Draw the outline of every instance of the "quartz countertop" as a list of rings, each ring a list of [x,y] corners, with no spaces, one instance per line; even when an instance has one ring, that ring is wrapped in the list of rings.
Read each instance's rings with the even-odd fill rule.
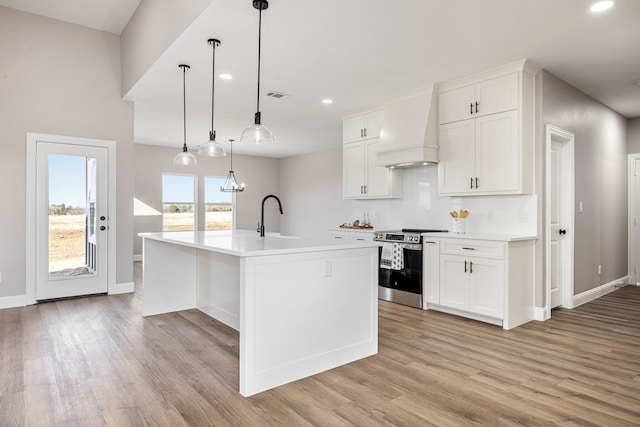
[[[496,234],[472,233],[461,233],[463,234],[447,232],[449,233],[423,233],[422,237],[439,238],[450,238],[457,239],[478,240],[501,241],[507,242],[516,241],[536,240],[537,236],[518,235]]]
[[[248,230],[221,230],[219,231],[188,231],[141,233],[137,234],[144,239],[149,239],[207,250],[241,257],[288,254],[308,252],[327,251],[373,247],[379,246],[379,243],[356,240],[338,240],[330,238],[300,238],[280,235],[275,233],[266,233],[266,237],[260,237],[256,231]]]

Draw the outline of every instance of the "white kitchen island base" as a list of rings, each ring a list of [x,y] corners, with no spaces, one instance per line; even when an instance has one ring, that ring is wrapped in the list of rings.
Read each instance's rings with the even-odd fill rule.
[[[240,349],[240,394],[247,396],[351,362],[377,353],[377,283],[378,249],[374,242],[337,242],[330,239],[315,241],[270,236],[263,238],[244,232],[141,233],[144,241],[144,293],[143,312],[145,316],[195,308],[239,331]]]

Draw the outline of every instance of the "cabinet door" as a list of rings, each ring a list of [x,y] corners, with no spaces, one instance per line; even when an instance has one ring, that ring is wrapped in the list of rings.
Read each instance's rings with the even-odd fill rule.
[[[348,232],[336,231],[330,231],[329,234],[331,238],[339,240],[349,240],[349,234]]]
[[[343,145],[343,198],[358,198],[363,197],[363,190],[366,166],[365,163],[365,147],[364,142],[357,142]]]
[[[515,192],[519,190],[520,184],[520,142],[518,136],[518,114],[517,110],[476,118],[476,141],[475,164],[476,174],[479,178],[476,192]]]
[[[347,143],[359,141],[363,139],[364,133],[365,124],[365,120],[364,116],[358,116],[343,120],[343,143]]]
[[[505,265],[504,261],[478,258],[470,258],[469,277],[469,311],[486,316],[497,318],[503,318],[504,310]]]
[[[476,178],[475,141],[475,119],[462,121],[441,125],[439,128],[440,159],[438,167],[439,175],[439,186],[440,194],[461,193],[473,192],[470,183],[471,178]]]
[[[461,310],[469,310],[469,283],[468,264],[465,273],[465,264],[466,258],[458,256],[444,255],[440,255],[440,305]]]
[[[440,255],[440,245],[438,241],[433,241],[425,240],[423,243],[423,285],[424,303],[440,304],[440,278],[439,271],[440,265],[439,261]]]
[[[380,145],[379,139],[371,140],[366,142],[366,191],[365,193],[366,197],[384,197],[390,195],[391,187],[391,170],[388,168],[380,166],[376,166],[377,156],[377,151]]]
[[[478,102],[477,111],[474,109],[474,116],[480,116],[513,110],[518,108],[518,76],[516,72],[505,76],[477,83],[475,87],[475,101]]]
[[[382,126],[384,115],[383,109],[375,112],[367,113],[364,118],[364,138],[367,139],[379,138]]]
[[[439,122],[441,124],[472,118],[473,114],[471,107],[473,102],[475,102],[475,90],[473,85],[463,87],[443,92],[439,94],[438,108]]]

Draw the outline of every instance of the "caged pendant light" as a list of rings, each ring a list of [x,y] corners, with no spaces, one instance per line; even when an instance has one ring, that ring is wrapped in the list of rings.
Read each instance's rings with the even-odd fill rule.
[[[241,141],[243,142],[257,144],[257,145],[270,144],[274,143],[274,139],[272,133],[266,127],[261,124],[261,115],[259,106],[260,94],[260,82],[261,36],[261,21],[262,11],[268,8],[268,0],[252,0],[253,6],[255,9],[259,10],[259,26],[258,49],[258,67],[257,100],[257,106],[253,124],[249,125],[243,132],[241,136]]]
[[[234,141],[233,139],[229,139],[230,145],[230,169],[224,184],[220,186],[220,191],[225,192],[240,192],[244,191],[245,187],[245,183],[238,184],[233,170],[233,150],[232,145]]]
[[[211,130],[209,134],[209,140],[201,145],[198,150],[198,155],[206,157],[222,157],[226,156],[226,152],[220,143],[216,142],[216,132],[214,128],[214,106],[215,84],[215,53],[216,47],[222,43],[216,39],[208,39],[207,43],[211,45],[213,53],[212,58],[212,76],[211,109]]]
[[[174,157],[173,162],[174,165],[182,165],[186,166],[193,165],[197,165],[197,160],[195,156],[189,152],[187,147],[186,140],[186,75],[186,71],[190,69],[190,65],[180,64],[178,68],[181,68],[183,72],[183,130],[184,140],[182,152],[179,153]]]

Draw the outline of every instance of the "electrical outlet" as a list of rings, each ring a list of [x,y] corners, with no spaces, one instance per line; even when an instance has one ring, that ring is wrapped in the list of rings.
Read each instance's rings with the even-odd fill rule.
[[[488,213],[488,222],[493,222],[494,220],[495,214],[493,210],[489,210]]]
[[[2,281],[2,274],[0,271],[0,284]]]
[[[597,274],[600,275],[602,274],[602,266],[600,265],[598,265]]]
[[[332,261],[330,260],[323,260],[322,263],[322,271],[323,277],[330,277],[332,274]]]
[[[579,202],[579,213],[583,213],[584,211],[583,206],[583,202]]]
[[[528,215],[526,211],[518,211],[517,217],[519,222],[527,222],[528,220]]]

